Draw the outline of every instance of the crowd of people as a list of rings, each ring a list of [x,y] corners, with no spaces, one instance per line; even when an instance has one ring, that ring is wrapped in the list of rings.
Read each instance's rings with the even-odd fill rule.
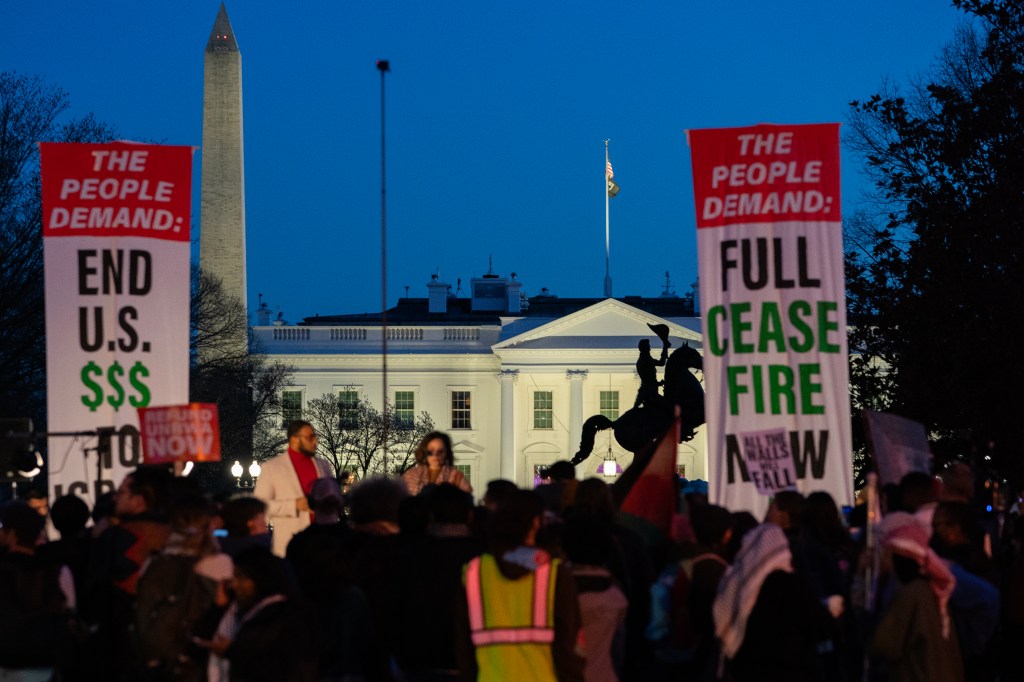
[[[408,680],[565,680],[595,682],[622,680],[1024,680],[1015,644],[1024,640],[1024,525],[1015,512],[998,518],[975,504],[971,471],[962,463],[935,476],[915,472],[882,494],[881,519],[864,504],[845,516],[827,493],[778,492],[763,520],[709,503],[706,484],[679,480],[677,510],[670,531],[658,533],[617,507],[617,492],[602,479],[577,480],[568,461],[551,466],[547,483],[527,491],[504,479],[490,482],[475,506],[468,482],[452,467],[450,439],[434,432],[419,446],[416,467],[401,478],[367,478],[343,492],[336,479],[295,459],[295,489],[277,481],[282,496],[267,497],[269,488],[215,502],[188,479],[161,467],[139,466],[91,510],[77,497],[0,505],[0,680]],[[304,421],[289,428],[289,450],[312,459],[316,433]],[[60,539],[45,540],[47,515]]]

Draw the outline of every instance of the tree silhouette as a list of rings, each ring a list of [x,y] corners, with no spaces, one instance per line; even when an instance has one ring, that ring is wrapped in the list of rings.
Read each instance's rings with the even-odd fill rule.
[[[1016,404],[1008,399],[1024,379],[1024,364],[1019,361],[1018,341],[1024,328],[1020,311],[1024,305],[1024,118],[1024,6],[1014,2],[960,0],[954,3],[968,18],[942,52],[931,73],[903,90],[890,84],[866,100],[853,102],[846,143],[863,156],[875,187],[872,211],[858,214],[846,225],[849,250],[847,264],[852,350],[859,354],[852,367],[854,387],[863,402],[880,401],[894,411],[925,423],[935,436],[940,454],[990,455],[1002,474],[1022,480],[1021,460],[1012,456],[1023,434]]]
[[[387,446],[385,450],[385,427],[384,414],[363,398],[353,405],[343,404],[337,394],[327,393],[308,402],[303,415],[315,428],[319,436],[318,453],[332,463],[337,475],[346,470],[356,471],[361,479],[371,474],[397,475],[413,464],[415,448],[424,435],[434,430],[433,420],[427,412],[421,412],[410,424],[402,422],[389,404],[388,410]]]

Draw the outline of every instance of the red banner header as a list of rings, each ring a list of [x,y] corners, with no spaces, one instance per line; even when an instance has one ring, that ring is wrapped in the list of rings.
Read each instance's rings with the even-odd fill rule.
[[[71,236],[136,236],[188,242],[190,238],[192,147],[153,145],[118,142],[101,144],[40,143],[44,237]]]
[[[733,224],[791,221],[840,221],[839,124],[787,125],[762,125],[742,128],[692,130],[688,132],[691,153],[698,228],[710,228]]]

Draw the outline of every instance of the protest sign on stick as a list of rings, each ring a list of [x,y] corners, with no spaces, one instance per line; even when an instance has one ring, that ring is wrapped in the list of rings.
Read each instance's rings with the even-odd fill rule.
[[[213,403],[191,403],[186,405],[150,408],[140,408],[139,413],[144,464],[160,464],[185,461],[197,461],[201,462],[220,461],[220,437],[217,405]]]
[[[930,473],[932,456],[929,448],[925,426],[921,423],[897,415],[869,410],[864,411],[869,441],[880,480],[883,485],[899,483],[903,476],[913,471]]]

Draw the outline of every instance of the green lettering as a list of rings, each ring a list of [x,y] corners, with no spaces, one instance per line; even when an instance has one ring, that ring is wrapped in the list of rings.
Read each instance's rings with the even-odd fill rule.
[[[769,375],[769,386],[772,415],[784,414],[795,414],[794,376],[792,369],[787,365],[770,365],[768,369]],[[782,412],[782,398],[786,403],[786,411]]]
[[[726,316],[726,311],[724,306],[714,306],[706,313],[707,327],[707,348],[714,356],[721,356],[725,354],[728,348],[726,343],[719,340],[719,328],[717,318],[720,315],[724,323]]]
[[[839,343],[828,343],[828,337],[829,332],[838,332],[838,321],[830,317],[830,313],[835,314],[837,311],[837,303],[834,301],[820,301],[817,303],[818,315],[818,325],[819,347],[820,352],[825,353],[838,353],[840,349]]]
[[[747,387],[738,383],[738,379],[741,374],[745,374],[748,369],[744,366],[730,366],[726,369],[730,408],[730,414],[734,416],[739,414],[739,395],[750,391]]]
[[[752,365],[751,370],[753,382],[754,409],[756,414],[764,414],[764,408],[763,367],[759,365]]]
[[[824,414],[824,406],[813,403],[813,394],[819,394],[823,391],[821,383],[816,383],[811,380],[820,376],[820,364],[816,363],[800,364],[798,370],[800,375],[801,409],[802,414]]]
[[[752,331],[752,322],[743,319],[743,316],[751,311],[751,304],[749,302],[730,304],[730,311],[733,345],[734,353],[752,353],[755,345],[751,342],[743,340],[744,334]]]
[[[785,352],[785,337],[782,328],[781,317],[777,303],[770,301],[762,303],[761,319],[760,323],[758,353],[764,353],[769,352],[769,343],[774,342],[776,352]]]
[[[795,301],[789,306],[788,315],[791,324],[794,329],[802,335],[802,339],[798,336],[794,335],[789,337],[789,343],[792,350],[796,352],[803,353],[810,351],[812,349],[814,342],[813,332],[811,327],[802,317],[808,317],[811,313],[811,306],[809,302],[801,300]]]

